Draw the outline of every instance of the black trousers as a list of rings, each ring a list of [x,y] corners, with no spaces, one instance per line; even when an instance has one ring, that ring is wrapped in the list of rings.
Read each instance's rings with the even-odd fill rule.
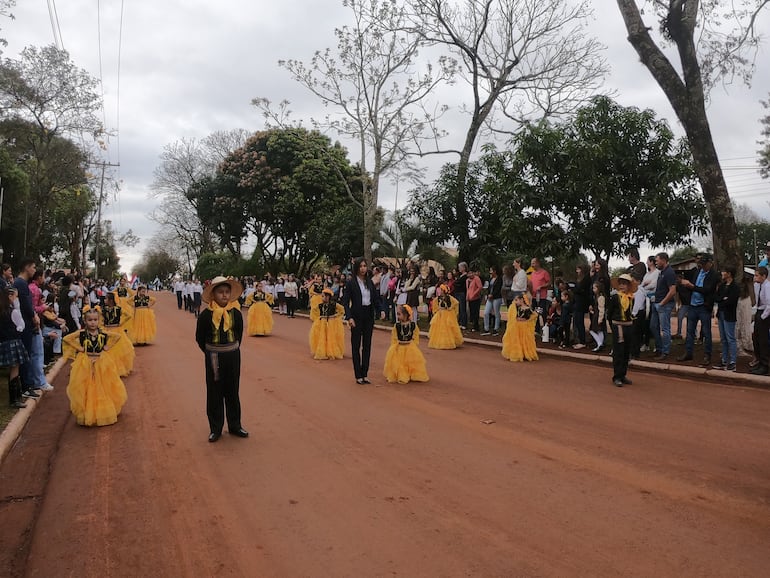
[[[762,311],[760,309],[755,316],[754,329],[752,337],[753,339],[754,353],[759,362],[759,366],[765,368],[770,368],[770,340],[768,336],[770,329],[770,316],[766,319],[761,318]]]
[[[229,431],[234,431],[241,428],[241,409],[239,395],[240,365],[241,359],[240,350],[229,352],[217,353],[218,363],[218,379],[215,379],[215,373],[213,363],[213,353],[205,352],[205,361],[207,396],[207,414],[211,433],[221,433],[225,422],[225,410]]]
[[[354,371],[356,379],[367,377],[370,361],[372,337],[374,325],[374,318],[371,305],[363,307],[364,313],[360,320],[351,330],[351,337],[352,359]]]
[[[619,325],[613,322],[612,326],[613,338],[612,351],[613,373],[613,379],[621,379],[626,377],[628,368],[633,339],[633,334],[634,330],[632,325]]]
[[[296,309],[297,302],[297,298],[292,296],[286,296],[287,312],[287,316],[294,317]]]
[[[183,304],[182,293],[181,291],[177,291],[174,293],[176,293],[178,309],[182,309]]]

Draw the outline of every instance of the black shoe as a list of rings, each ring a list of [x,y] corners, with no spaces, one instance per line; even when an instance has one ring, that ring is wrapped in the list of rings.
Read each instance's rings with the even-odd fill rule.
[[[736,365],[735,363],[731,363],[724,367],[724,369],[727,371],[735,372],[736,370]]]
[[[40,397],[40,394],[36,392],[32,389],[31,388],[22,392],[22,397],[36,399]]]
[[[712,366],[712,369],[720,370],[724,370],[726,366],[726,364],[724,361],[720,361],[719,363]]]
[[[15,400],[8,405],[13,408],[20,409],[25,408],[27,407],[25,403],[20,400]]]
[[[221,433],[211,432],[208,438],[208,442],[213,443],[219,440],[221,436]]]
[[[749,373],[756,375],[767,375],[768,373],[768,367],[761,365],[757,365],[757,366],[750,370]]]
[[[360,385],[366,384],[363,378],[356,378],[356,383]]]
[[[592,352],[597,353],[599,353],[603,351],[604,350],[604,346],[602,345],[600,346],[598,346],[592,349]]]
[[[657,355],[652,359],[655,361],[660,361],[658,362],[665,361],[668,359],[668,354],[666,354],[662,353]]]
[[[623,382],[621,379],[617,378],[616,378],[614,379],[613,380],[613,384],[618,387],[622,387],[623,386]]]
[[[629,379],[626,377],[622,377],[621,380],[622,384],[627,385],[632,385],[633,381]]]
[[[230,434],[238,437],[245,438],[249,436],[248,432],[242,428],[236,428],[238,429],[229,430]]]
[[[675,360],[681,362],[684,361],[691,361],[693,358],[693,356],[689,354],[685,354],[678,356]]]
[[[367,377],[363,377],[365,378],[362,378],[362,382],[365,384],[371,384],[371,382]]]

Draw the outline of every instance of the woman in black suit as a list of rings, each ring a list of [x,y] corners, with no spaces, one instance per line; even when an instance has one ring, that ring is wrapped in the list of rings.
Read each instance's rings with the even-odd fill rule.
[[[359,385],[371,383],[367,378],[371,351],[371,344],[376,312],[379,310],[379,294],[368,275],[368,267],[366,262],[363,258],[359,258],[354,261],[353,268],[353,278],[346,283],[343,293],[342,303],[345,309],[345,318],[348,322],[351,329],[351,338],[352,358],[356,381]]]

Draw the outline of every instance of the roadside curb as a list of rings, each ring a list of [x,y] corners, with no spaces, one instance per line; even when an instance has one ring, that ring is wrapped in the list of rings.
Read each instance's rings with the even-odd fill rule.
[[[0,434],[0,464],[1,464],[16,442],[21,434],[26,424],[44,396],[50,392],[40,391],[41,397],[37,399],[25,399],[27,407],[19,410]],[[66,363],[67,359],[62,355],[46,375],[48,383],[52,382]]]
[[[681,375],[685,377],[706,377],[711,380],[729,382],[736,385],[748,384],[770,388],[770,376],[755,375],[748,373],[740,373],[702,367],[657,362],[653,361],[630,360],[630,367],[651,371],[672,373]],[[612,356],[550,349],[537,347],[538,355],[546,355],[579,361],[612,364]],[[471,338],[463,336],[465,343],[502,349],[502,343]],[[374,328],[384,331],[392,331],[392,326],[375,324]],[[310,318],[305,314],[296,314],[300,316]],[[424,336],[429,337],[429,332],[425,332]]]
[[[655,371],[664,371],[681,375],[685,377],[707,377],[714,380],[721,380],[729,382],[742,382],[766,387],[770,387],[770,376],[764,376],[693,366],[637,360],[631,360],[629,365],[639,369]],[[557,350],[537,347],[538,356],[542,354],[574,360],[612,364],[612,357],[605,355],[584,354],[568,351]],[[494,347],[502,349],[502,344],[478,339],[472,339],[464,338],[464,342],[485,346]]]

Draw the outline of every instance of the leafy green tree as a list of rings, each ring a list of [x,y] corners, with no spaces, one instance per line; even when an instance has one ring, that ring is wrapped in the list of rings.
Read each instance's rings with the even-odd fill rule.
[[[120,272],[119,256],[117,250],[117,244],[115,231],[110,220],[103,220],[101,226],[101,233],[99,241],[99,258],[97,264],[96,253],[96,244],[93,245],[89,254],[89,259],[97,265],[99,278],[106,279],[114,279],[118,277]]]
[[[6,147],[0,147],[0,185],[3,189],[3,200],[0,217],[0,245],[2,249],[3,261],[14,264],[24,257],[23,237],[24,227],[24,211],[19,209],[24,206],[29,193],[29,177],[10,156]]]
[[[83,261],[84,249],[89,233],[87,229],[94,223],[89,223],[89,217],[94,218],[96,206],[96,196],[91,188],[87,186],[75,186],[55,191],[55,198],[52,203],[52,229],[54,246],[59,248],[66,257],[65,263],[70,268],[76,270],[82,270],[85,265]]]
[[[355,168],[348,162],[344,148],[317,132],[298,128],[285,128],[259,132],[249,139],[243,147],[233,152],[220,166],[221,178],[215,179],[215,186],[208,193],[213,197],[204,203],[204,208],[212,207],[210,213],[201,213],[201,219],[208,223],[217,218],[216,207],[224,207],[226,214],[232,216],[241,206],[246,217],[245,230],[253,236],[260,262],[273,272],[294,272],[301,275],[324,255],[339,252],[342,244],[349,246],[351,232],[361,236],[363,220],[360,207],[351,203],[347,195],[352,182],[355,186]]]
[[[141,262],[134,268],[134,272],[142,279],[147,281],[151,281],[157,278],[163,281],[168,281],[174,274],[178,272],[181,264],[179,258],[169,253],[163,248],[152,247],[143,253]]]
[[[736,77],[749,82],[755,66],[751,55],[759,46],[759,34],[756,26],[760,12],[770,4],[767,0],[744,0],[740,2],[721,2],[714,0],[679,0],[644,2],[641,10],[638,0],[616,0],[625,24],[626,37],[667,98],[685,131],[707,207],[712,228],[717,263],[730,264],[742,271],[742,259],[735,220],[727,187],[714,143],[706,110],[709,90],[720,83],[726,85]],[[653,36],[656,29],[645,22],[646,18],[657,19],[660,36],[656,40]],[[663,48],[672,45],[677,49],[664,52]],[[667,54],[675,55],[678,61],[672,62]]]
[[[560,124],[543,123],[529,126],[513,138],[513,152],[500,155],[492,154],[490,165],[499,201],[510,202],[508,216],[503,225],[503,233],[510,238],[530,232],[557,231],[561,245],[575,252],[584,248],[603,258],[624,255],[629,247],[647,243],[656,246],[686,243],[693,233],[706,230],[706,209],[699,192],[687,143],[676,140],[665,121],[657,119],[653,111],[621,106],[606,97],[596,97],[590,105],[580,109],[573,119]]]
[[[474,189],[473,183],[465,183],[470,177],[471,156],[485,130],[511,132],[506,124],[513,122],[517,127],[526,120],[568,113],[599,88],[607,68],[600,54],[602,46],[586,34],[584,26],[592,14],[588,1],[568,2],[561,0],[463,0],[456,2],[441,0],[408,0],[414,14],[414,26],[428,44],[446,47],[459,61],[458,73],[467,89],[464,110],[467,120],[462,146],[453,153],[460,155],[455,170],[452,192],[455,206],[452,236],[458,246],[461,260],[468,260],[488,251],[489,245],[478,243],[483,237],[473,238],[473,199],[467,195]]]
[[[341,135],[355,140],[361,155],[357,165],[365,185],[361,195],[353,202],[360,203],[364,223],[362,245],[364,258],[371,261],[378,205],[380,177],[399,167],[414,170],[408,158],[409,148],[438,135],[432,125],[445,109],[439,108],[437,113],[421,105],[440,83],[450,77],[454,69],[454,61],[441,56],[435,64],[427,62],[425,55],[418,55],[422,40],[420,34],[411,29],[406,6],[395,0],[344,0],[342,4],[352,12],[352,25],[335,29],[337,44],[336,50],[317,51],[307,65],[297,60],[279,61],[279,65],[287,69],[294,78],[333,111],[322,124]],[[255,99],[254,104],[264,109],[270,103],[262,99]]]

